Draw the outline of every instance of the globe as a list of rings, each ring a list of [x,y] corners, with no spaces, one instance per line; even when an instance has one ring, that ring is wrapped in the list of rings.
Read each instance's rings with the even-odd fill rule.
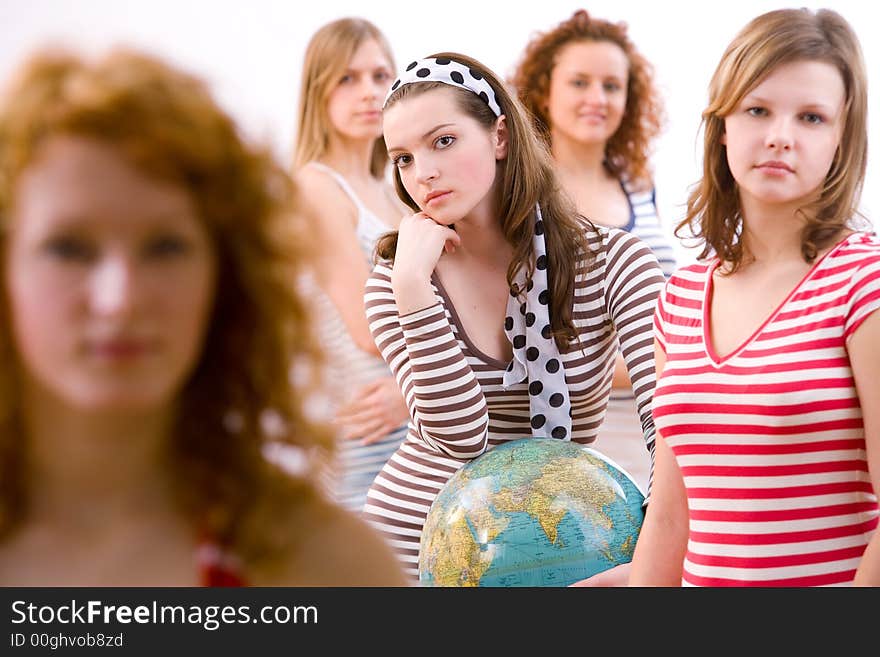
[[[463,466],[442,488],[428,512],[420,543],[419,578],[422,586],[534,587],[565,586],[631,560],[644,516],[642,505],[645,498],[629,474],[597,450],[571,442],[544,438],[527,438],[501,444]]]

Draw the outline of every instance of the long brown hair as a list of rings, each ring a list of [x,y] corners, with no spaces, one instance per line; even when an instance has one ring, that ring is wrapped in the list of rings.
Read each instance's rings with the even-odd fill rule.
[[[298,169],[309,162],[320,159],[327,151],[332,127],[327,110],[327,103],[330,95],[358,48],[365,42],[372,39],[378,43],[388,60],[391,70],[395,69],[393,54],[387,39],[375,25],[365,19],[348,17],[330,22],[319,29],[311,38],[307,46],[302,70],[297,125],[297,137],[294,151],[294,169]],[[371,159],[371,174],[377,178],[383,178],[388,159],[384,140],[380,135],[374,144]]]
[[[737,186],[727,162],[726,148],[722,143],[725,127],[724,120],[750,91],[780,65],[798,61],[817,61],[829,63],[840,72],[845,88],[844,126],[839,146],[816,201],[798,210],[806,221],[801,233],[801,252],[806,262],[812,262],[820,250],[833,242],[856,215],[867,162],[867,99],[865,66],[858,40],[850,25],[836,12],[825,9],[814,12],[805,8],[772,11],[759,16],[746,25],[728,46],[713,75],[709,88],[709,103],[702,116],[704,132],[703,176],[688,195],[686,218],[676,228],[675,233],[679,238],[693,236],[703,243],[700,259],[715,254],[734,271],[741,265],[745,256],[741,234],[743,221]]]
[[[568,198],[560,192],[547,148],[533,132],[527,112],[492,71],[475,59],[453,52],[431,55],[431,57],[451,59],[480,73],[493,89],[506,121],[509,136],[507,156],[501,166],[501,179],[495,183],[500,206],[500,220],[505,239],[514,247],[514,255],[507,269],[507,280],[512,290],[523,296],[527,290],[517,290],[514,281],[520,268],[525,268],[529,280],[536,264],[532,260],[532,242],[536,220],[535,204],[540,204],[544,221],[546,249],[551,264],[548,270],[551,328],[561,350],[577,337],[572,317],[572,303],[575,277],[579,269],[592,261],[586,232],[589,222],[578,214]],[[390,95],[385,106],[386,110],[406,98],[426,93],[441,87],[454,92],[459,109],[489,130],[498,118],[480,97],[467,90],[437,82],[417,82],[402,86]],[[375,250],[379,259],[392,261],[396,250],[397,232],[381,237]],[[404,188],[398,171],[394,168],[394,182],[399,198],[416,213],[421,209]]]
[[[203,82],[145,54],[120,49],[92,62],[66,52],[39,52],[22,68],[0,104],[0,271],[5,270],[8,228],[16,181],[53,135],[79,135],[112,144],[142,172],[184,187],[191,195],[214,244],[218,262],[217,293],[201,357],[183,387],[171,447],[178,503],[193,525],[233,548],[243,558],[268,558],[289,536],[281,539],[279,525],[252,523],[252,515],[268,500],[286,500],[290,508],[313,495],[311,484],[285,477],[263,457],[263,448],[272,440],[306,448],[331,449],[327,430],[310,422],[304,407],[307,389],[290,385],[290,366],[295,361],[315,368],[320,358],[312,336],[306,306],[292,286],[302,257],[291,233],[290,215],[295,191],[287,174],[272,160],[268,149],[249,146],[241,140],[234,122],[217,106]],[[3,290],[0,303],[0,439],[0,535],[10,532],[25,516],[27,505],[18,388],[17,354],[11,333],[8,301]],[[270,436],[263,423],[267,408],[275,412],[284,430]]]
[[[536,35],[528,44],[512,78],[512,82],[522,103],[533,115],[536,128],[545,139],[551,140],[549,118],[545,108],[550,94],[551,78],[559,52],[567,45],[584,41],[607,42],[617,45],[624,53],[628,62],[627,100],[621,125],[608,141],[605,150],[605,167],[616,177],[625,176],[631,180],[646,183],[651,180],[650,159],[652,142],[659,135],[665,119],[662,101],[654,82],[653,66],[638,51],[628,35],[626,22],[616,23],[590,16],[587,11],[581,9],[549,31]]]

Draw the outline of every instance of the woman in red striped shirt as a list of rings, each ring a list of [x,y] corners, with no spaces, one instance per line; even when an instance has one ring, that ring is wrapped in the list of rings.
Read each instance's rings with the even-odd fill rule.
[[[655,311],[655,345],[658,380],[652,406],[658,439],[652,499],[632,563],[631,585],[771,586],[880,585],[880,539],[876,490],[880,487],[880,312],[880,241],[873,233],[859,232],[855,219],[866,165],[866,74],[858,40],[848,23],[834,11],[797,9],[768,12],[749,23],[728,47],[711,81],[705,125],[704,176],[689,197],[687,216],[677,230],[689,229],[704,245],[699,263],[680,269],[667,283]]]

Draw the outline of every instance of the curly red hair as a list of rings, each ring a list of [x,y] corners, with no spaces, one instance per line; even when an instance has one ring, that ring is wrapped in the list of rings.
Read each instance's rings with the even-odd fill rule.
[[[548,116],[544,108],[549,97],[551,76],[559,51],[569,43],[587,41],[607,41],[615,44],[623,50],[629,62],[629,72],[626,107],[621,125],[606,145],[605,162],[610,172],[617,176],[624,176],[632,180],[647,181],[651,179],[649,160],[651,143],[661,131],[665,118],[662,101],[654,83],[653,67],[636,49],[627,32],[627,25],[623,22],[616,23],[591,17],[586,10],[578,10],[569,18],[547,32],[537,34],[528,44],[511,81],[521,101],[532,113],[537,130],[550,142],[550,129]]]
[[[77,135],[114,145],[142,172],[181,186],[190,193],[213,240],[218,259],[218,294],[201,358],[181,394],[172,465],[180,508],[199,527],[247,561],[269,560],[281,552],[291,532],[278,518],[315,495],[310,482],[289,479],[263,458],[264,447],[277,441],[308,449],[330,450],[333,444],[326,427],[315,425],[307,412],[308,385],[290,382],[292,362],[309,374],[320,365],[321,356],[311,326],[306,300],[293,286],[306,254],[295,219],[296,199],[294,186],[267,149],[245,143],[231,117],[218,106],[204,82],[155,58],[135,51],[117,50],[93,61],[69,52],[37,52],[16,74],[0,104],[0,268],[4,267],[15,181],[37,156],[43,143],[55,135]],[[19,386],[7,299],[0,289],[0,455],[0,540],[23,518],[27,499],[17,392]],[[282,435],[269,435],[263,422],[267,409],[273,409],[285,427]],[[275,514],[269,521],[264,515],[271,506]]]

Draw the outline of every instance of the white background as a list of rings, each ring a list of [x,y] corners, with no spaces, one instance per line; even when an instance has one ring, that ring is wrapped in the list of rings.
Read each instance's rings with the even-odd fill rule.
[[[653,160],[661,217],[667,228],[682,217],[688,187],[698,178],[700,172],[698,130],[709,79],[727,43],[748,20],[765,11],[785,7],[832,7],[852,23],[861,40],[869,73],[870,117],[880,117],[876,88],[880,85],[879,30],[869,14],[871,1],[855,0],[782,2],[773,0],[699,1],[595,0],[585,5],[563,0],[539,0],[535,2],[495,2],[475,0],[372,0],[97,0],[0,0],[0,81],[5,81],[31,50],[43,45],[65,45],[89,52],[99,52],[111,45],[127,44],[151,51],[207,79],[220,100],[252,137],[270,143],[284,163],[291,156],[302,56],[310,35],[325,22],[344,16],[361,16],[374,22],[388,37],[399,65],[437,51],[452,50],[474,56],[505,78],[511,74],[528,39],[537,31],[547,30],[582,6],[595,16],[628,23],[632,40],[654,65],[669,117],[665,131],[657,143]],[[862,210],[877,226],[880,215],[880,166],[877,161],[878,143],[875,129],[869,140],[870,161],[862,201]]]

